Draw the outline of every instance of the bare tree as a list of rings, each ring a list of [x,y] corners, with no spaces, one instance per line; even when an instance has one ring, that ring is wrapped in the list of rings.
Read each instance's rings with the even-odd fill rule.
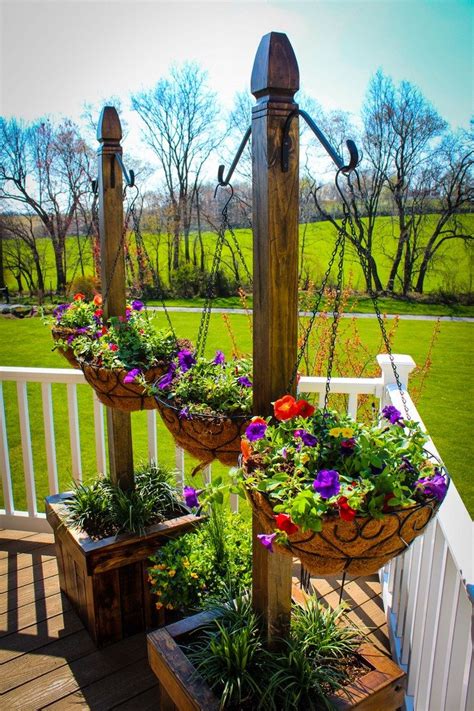
[[[23,263],[33,264],[36,275],[36,280],[32,275],[30,280],[31,287],[36,287],[41,304],[45,289],[44,269],[45,267],[43,255],[40,250],[38,230],[38,220],[30,215],[21,216],[15,215],[3,215],[0,215],[0,229],[6,240],[16,240],[24,243],[30,252],[28,260],[23,255]],[[24,253],[21,249],[13,251],[19,259],[18,255],[22,256]]]
[[[172,212],[174,242],[173,247],[173,268],[179,267],[181,230],[184,235],[184,254],[186,262],[191,261],[189,236],[194,197],[201,181],[203,168],[206,161],[222,140],[222,133],[218,128],[217,121],[219,113],[215,94],[207,88],[207,74],[195,63],[186,63],[179,67],[172,67],[169,78],[162,78],[153,89],[132,95],[132,106],[144,123],[143,139],[156,155],[162,170]]]
[[[89,152],[76,127],[70,120],[64,120],[60,125],[54,125],[46,118],[28,126],[16,119],[6,120],[0,117],[0,200],[9,207],[16,206],[17,212],[38,217],[52,241],[55,259],[58,291],[64,291],[66,284],[66,239],[80,201],[89,188]]]

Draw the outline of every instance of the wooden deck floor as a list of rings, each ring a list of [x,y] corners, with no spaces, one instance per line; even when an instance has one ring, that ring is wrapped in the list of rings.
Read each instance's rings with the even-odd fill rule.
[[[16,709],[31,711],[42,709],[107,711],[113,709],[136,711],[158,710],[156,681],[147,664],[145,634],[136,635],[102,650],[97,650],[81,622],[60,590],[52,535],[0,530],[0,710],[5,711]],[[349,603],[353,620],[371,632],[370,640],[387,651],[388,639],[378,579],[373,577],[346,582],[343,598]],[[334,606],[339,602],[340,579],[314,579],[313,583],[319,596]]]

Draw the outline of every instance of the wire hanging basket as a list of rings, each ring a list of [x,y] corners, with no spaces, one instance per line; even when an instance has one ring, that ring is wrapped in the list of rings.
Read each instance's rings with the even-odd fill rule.
[[[52,338],[56,345],[56,349],[68,362],[71,367],[78,369],[80,366],[72,348],[68,343],[68,339],[75,337],[76,331],[74,328],[70,328],[58,326],[53,326],[51,330]]]

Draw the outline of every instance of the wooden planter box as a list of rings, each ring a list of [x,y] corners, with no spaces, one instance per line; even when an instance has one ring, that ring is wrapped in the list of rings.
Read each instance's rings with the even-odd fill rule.
[[[180,641],[184,641],[189,634],[199,629],[213,617],[212,612],[204,612],[152,632],[147,636],[149,664],[160,682],[160,711],[219,711],[219,701],[185,655],[178,645]],[[405,689],[405,673],[390,659],[372,644],[364,643],[359,648],[357,652],[361,660],[371,669],[345,688],[346,694],[342,691],[329,698],[335,708],[344,711],[355,708],[359,711],[394,711],[403,705]]]
[[[64,502],[71,494],[67,493],[46,497],[46,515],[54,533],[61,590],[65,593],[86,627],[97,646],[101,647],[158,624],[158,618],[147,577],[148,558],[164,543],[190,530],[202,521],[203,517],[186,513],[181,516],[150,527],[144,536],[125,534],[94,541],[82,531],[66,526],[67,510]]]

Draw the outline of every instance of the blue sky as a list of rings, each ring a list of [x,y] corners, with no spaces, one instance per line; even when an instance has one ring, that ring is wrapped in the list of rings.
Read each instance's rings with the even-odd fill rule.
[[[407,79],[417,84],[452,127],[467,126],[473,110],[473,6],[466,0],[342,0],[298,2],[254,1],[185,2],[90,0],[0,0],[1,41],[0,70],[0,113],[30,119],[46,114],[65,114],[78,117],[84,102],[98,102],[111,95],[120,96],[127,107],[129,91],[153,85],[172,63],[195,58],[209,73],[210,84],[225,107],[230,107],[236,91],[248,88],[253,59],[261,36],[271,30],[287,32],[299,62],[302,87],[327,109],[341,108],[355,113],[359,111],[370,76],[380,67],[396,80]]]

